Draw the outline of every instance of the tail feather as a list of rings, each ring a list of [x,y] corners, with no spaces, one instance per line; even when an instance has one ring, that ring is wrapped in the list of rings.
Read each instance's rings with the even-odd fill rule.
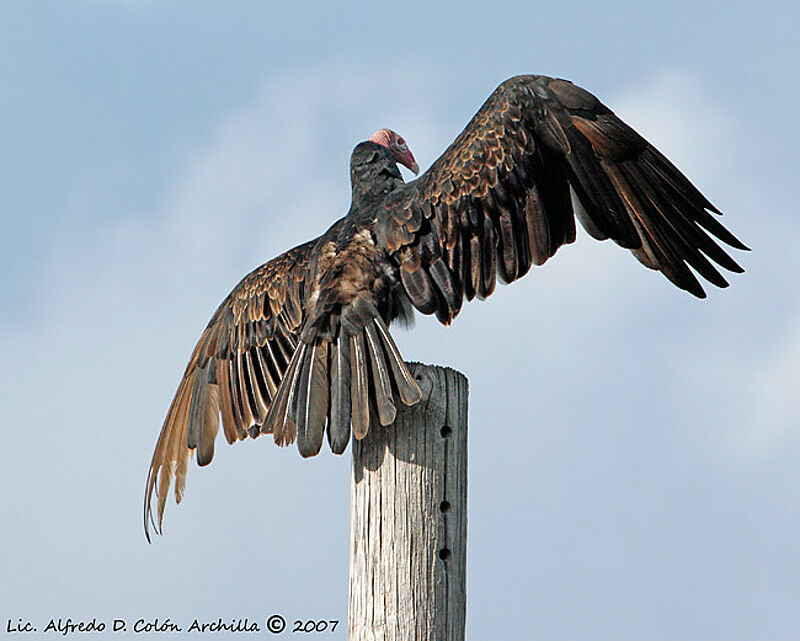
[[[367,365],[363,335],[357,334],[350,337],[351,359],[351,409],[352,427],[355,438],[360,440],[366,436],[369,426],[369,393]]]
[[[408,406],[412,406],[421,400],[422,392],[407,367],[384,322],[380,317],[375,317],[374,324],[379,338],[385,351],[387,359],[392,370],[393,379],[402,402]]]
[[[379,419],[381,425],[386,426],[394,422],[397,411],[394,403],[388,367],[385,361],[385,353],[381,346],[373,324],[368,324],[365,329],[365,336],[369,354],[372,388],[375,394],[375,401]]]
[[[302,366],[302,374],[298,380],[300,388],[295,419],[297,427],[298,446],[301,456],[306,457],[316,455],[321,447],[328,411],[329,390],[328,379],[328,341],[323,341],[306,351],[304,360],[310,364]]]
[[[352,434],[357,439],[363,439],[372,427],[391,425],[395,420],[399,402],[409,406],[419,402],[423,394],[404,362],[384,322],[374,308],[371,312],[368,306],[362,305],[345,316],[333,335],[317,335],[312,331],[298,344],[261,430],[273,433],[277,444],[287,445],[297,438],[299,453],[305,457],[316,455],[320,450],[326,426],[329,442],[334,453],[341,454],[346,448]]]
[[[328,439],[332,451],[337,454],[343,453],[350,439],[351,429],[351,399],[350,378],[351,366],[349,337],[345,336],[340,332],[335,345],[331,350],[330,385],[330,419],[328,425]]]

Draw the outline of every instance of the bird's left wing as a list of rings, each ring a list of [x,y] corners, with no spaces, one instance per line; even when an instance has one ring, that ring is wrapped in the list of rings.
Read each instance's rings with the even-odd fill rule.
[[[454,142],[426,173],[388,197],[376,228],[379,242],[398,261],[403,286],[418,311],[436,314],[441,322],[448,324],[459,311],[463,298],[488,297],[494,289],[497,277],[508,283],[524,275],[532,264],[541,265],[562,245],[575,241],[575,213],[590,235],[598,239],[610,239],[631,251],[647,267],[661,271],[674,284],[701,298],[706,294],[689,266],[711,283],[724,288],[728,283],[711,262],[738,273],[743,269],[713,240],[711,235],[736,248],[746,249],[710,212],[720,213],[671,162],[590,93],[567,81],[540,76],[518,76],[501,83]],[[580,205],[573,211],[571,189]]]
[[[149,523],[159,532],[170,485],[174,477],[176,502],[180,503],[184,491],[188,459],[195,450],[198,465],[210,464],[221,417],[224,434],[228,443],[257,435],[294,352],[304,315],[305,283],[308,263],[317,240],[313,240],[297,247],[266,263],[247,275],[233,290],[216,311],[197,343],[166,417],[155,448],[147,479],[144,508],[144,527],[149,541]],[[152,503],[154,496],[157,501],[155,518]]]

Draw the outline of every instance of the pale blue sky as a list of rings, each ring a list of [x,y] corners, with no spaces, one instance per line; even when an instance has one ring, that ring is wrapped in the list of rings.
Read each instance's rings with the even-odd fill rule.
[[[612,640],[798,639],[800,631],[800,328],[798,186],[799,181],[797,3],[539,3],[377,4],[73,0],[61,2],[5,2],[0,10],[0,296],[0,347],[6,358],[7,384],[0,392],[5,458],[1,469],[0,621],[24,616],[43,626],[50,617],[210,617],[346,618],[349,508],[349,453],[306,461],[264,439],[219,449],[212,467],[191,470],[183,506],[168,505],[164,536],[148,547],[141,533],[140,510],[146,470],[161,421],[197,335],[218,303],[244,272],[325,228],[349,206],[347,164],[350,148],[377,128],[391,126],[406,137],[423,168],[433,162],[500,80],[520,71],[565,76],[588,88],[669,155],[726,214],[725,223],[755,251],[738,257],[748,272],[698,302],[614,247],[585,238],[485,303],[469,304],[450,330],[423,316],[414,331],[396,333],[406,358],[455,366],[471,379],[467,638],[607,639]]]

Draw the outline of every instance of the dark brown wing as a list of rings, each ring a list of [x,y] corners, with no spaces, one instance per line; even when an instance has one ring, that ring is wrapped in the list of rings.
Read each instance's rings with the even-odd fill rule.
[[[299,246],[266,263],[246,276],[220,305],[198,341],[168,412],[155,448],[147,479],[144,509],[145,531],[149,541],[149,523],[159,532],[171,480],[175,479],[175,499],[180,502],[184,491],[188,458],[192,450],[196,450],[197,463],[202,466],[211,462],[221,415],[224,434],[228,443],[257,435],[294,352],[304,313],[306,267],[315,244],[315,240]],[[157,519],[153,519],[152,502],[154,494],[157,498]]]
[[[492,293],[497,277],[508,283],[524,275],[532,264],[541,265],[562,245],[576,240],[571,189],[577,197],[576,215],[595,239],[611,239],[630,250],[647,267],[659,270],[679,287],[701,298],[706,294],[689,266],[713,284],[723,288],[728,284],[711,261],[733,272],[744,271],[711,237],[709,233],[737,249],[747,249],[706,210],[720,213],[663,155],[588,92],[567,81],[540,76],[516,76],[501,84],[445,153],[424,174],[391,197],[377,227],[379,242],[393,254],[401,267],[402,282],[414,305],[423,313],[435,313],[443,323],[449,323],[458,312],[463,298],[486,297]]]

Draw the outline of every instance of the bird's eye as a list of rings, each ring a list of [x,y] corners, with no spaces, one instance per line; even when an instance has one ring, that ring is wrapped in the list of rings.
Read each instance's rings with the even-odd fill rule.
[[[405,141],[402,137],[398,137],[397,142],[398,146],[403,147],[406,145]]]

